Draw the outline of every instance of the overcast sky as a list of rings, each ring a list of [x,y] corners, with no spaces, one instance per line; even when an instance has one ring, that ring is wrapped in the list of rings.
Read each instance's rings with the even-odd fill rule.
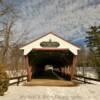
[[[35,37],[37,35],[44,34],[49,32],[53,32],[56,33],[69,40],[76,40],[85,37],[87,28],[92,25],[100,25],[100,0],[7,0],[10,2],[16,5],[16,8],[22,12],[20,14],[21,18],[17,21],[16,26],[16,30],[19,31],[23,31],[24,29],[28,29],[29,33],[27,36],[31,39]]]

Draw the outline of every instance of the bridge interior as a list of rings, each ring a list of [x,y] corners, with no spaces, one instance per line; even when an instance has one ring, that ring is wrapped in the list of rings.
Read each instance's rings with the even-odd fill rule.
[[[49,50],[32,50],[28,55],[29,60],[29,64],[32,68],[32,78],[47,78],[51,79],[55,78],[53,79],[58,79],[52,72],[52,71],[59,75],[59,76],[63,77],[68,75],[66,71],[65,71],[68,67],[68,66],[72,64],[73,58],[73,54],[68,50],[51,50],[53,51]],[[48,68],[50,70],[45,70],[45,66],[47,66],[47,65],[49,66],[53,66],[52,67],[51,71],[48,66]]]

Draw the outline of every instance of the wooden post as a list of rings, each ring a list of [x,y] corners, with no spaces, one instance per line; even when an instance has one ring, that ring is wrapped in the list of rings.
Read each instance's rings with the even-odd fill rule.
[[[60,77],[62,74],[61,67],[59,67]]]
[[[67,76],[68,80],[71,80],[72,75],[71,77],[71,71],[72,65],[68,65],[67,70],[66,68]]]
[[[75,73],[75,69],[77,58],[77,56],[75,54],[73,57],[73,61],[71,67],[71,81],[74,77]]]
[[[67,76],[66,72],[67,70],[65,65],[64,70],[65,78],[66,80],[66,74]]]
[[[17,86],[19,86],[20,81],[20,77],[18,77]]]
[[[63,78],[64,76],[64,69],[65,68],[61,67],[61,72]]]
[[[27,81],[31,81],[32,71],[32,69],[29,65],[28,56],[25,56],[25,66],[27,69]]]

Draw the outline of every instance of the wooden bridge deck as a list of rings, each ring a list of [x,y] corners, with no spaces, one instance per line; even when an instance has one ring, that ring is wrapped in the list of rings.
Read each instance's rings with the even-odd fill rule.
[[[26,86],[78,86],[79,83],[75,81],[69,81],[61,80],[47,79],[33,79],[33,80],[24,84]]]

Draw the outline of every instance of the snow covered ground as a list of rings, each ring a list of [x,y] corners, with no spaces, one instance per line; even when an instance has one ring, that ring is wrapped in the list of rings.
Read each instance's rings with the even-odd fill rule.
[[[35,86],[31,87],[30,85],[30,87],[22,86],[10,86],[8,91],[7,92],[4,96],[0,96],[0,100],[100,100],[100,85],[95,85],[85,84],[81,84],[81,85],[74,87],[57,87],[41,86]]]
[[[77,75],[83,75],[83,76],[91,78],[98,79],[98,75],[97,70],[100,71],[100,67],[97,68],[97,69],[94,67],[83,67],[85,68],[81,67],[77,67]],[[83,74],[83,69],[84,70],[84,76]]]

